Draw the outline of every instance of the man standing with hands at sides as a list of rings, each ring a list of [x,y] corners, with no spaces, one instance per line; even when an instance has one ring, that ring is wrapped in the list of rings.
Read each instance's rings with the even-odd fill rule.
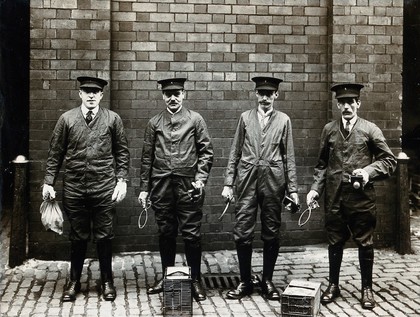
[[[326,304],[332,302],[340,295],[339,276],[345,242],[352,237],[358,247],[361,276],[361,304],[364,309],[374,309],[375,303],[372,288],[372,274],[374,258],[373,239],[373,234],[376,223],[376,199],[373,181],[386,178],[394,172],[397,162],[395,157],[388,146],[380,129],[373,123],[358,117],[357,112],[361,105],[360,96],[360,91],[364,86],[360,84],[335,84],[331,89],[335,94],[337,101],[337,106],[341,113],[341,119],[327,123],[322,131],[318,163],[315,167],[314,180],[306,199],[308,206],[325,191],[325,226],[329,245],[328,249],[329,261],[329,285],[321,297],[321,303]]]
[[[71,258],[70,278],[62,297],[62,301],[74,301],[81,287],[80,280],[87,248],[87,243],[92,235],[96,244],[101,274],[102,288],[102,295],[105,300],[112,301],[116,298],[116,291],[113,283],[112,260],[113,219],[115,212],[114,205],[125,198],[127,189],[126,180],[129,169],[129,152],[125,133],[122,121],[118,114],[99,105],[103,95],[103,90],[108,81],[93,77],[77,77],[80,84],[79,95],[82,102],[81,106],[72,109],[61,115],[55,127],[51,138],[42,193],[44,199],[55,198],[55,191],[53,187],[62,164],[66,160],[64,175],[63,188],[63,208],[70,222]]]
[[[228,200],[233,200],[233,187],[236,179],[237,199],[235,210],[235,216],[236,220],[233,231],[238,257],[241,281],[237,288],[228,292],[226,296],[229,299],[240,299],[254,292],[251,277],[252,245],[254,237],[258,207],[262,210],[260,214],[262,230],[261,237],[264,242],[263,251],[263,269],[261,286],[264,296],[270,300],[280,300],[279,292],[272,282],[273,273],[278,256],[282,203],[286,193],[298,204],[297,181],[291,121],[285,113],[273,109],[274,100],[278,98],[278,86],[282,80],[271,77],[255,77],[251,79],[256,83],[256,96],[258,100],[258,106],[241,114],[233,140],[225,176],[224,185],[222,196]]]
[[[176,254],[176,240],[179,229],[183,237],[187,262],[191,268],[192,288],[192,295],[198,301],[206,300],[206,293],[201,283],[201,259],[202,255],[201,238],[201,222],[203,214],[204,190],[213,162],[213,148],[205,122],[201,115],[184,107],[183,102],[186,93],[184,89],[185,78],[171,78],[158,81],[161,87],[166,109],[150,119],[145,130],[141,166],[139,203],[146,209],[149,200],[154,211],[159,233],[159,249],[161,258],[163,275],[167,267],[174,266]],[[147,289],[147,294],[154,294],[163,292],[163,277],[153,286]]]

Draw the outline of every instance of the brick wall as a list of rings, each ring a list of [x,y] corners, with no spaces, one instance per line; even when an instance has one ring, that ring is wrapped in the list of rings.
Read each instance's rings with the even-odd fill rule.
[[[221,195],[224,171],[232,137],[240,113],[255,106],[254,84],[250,80],[252,76],[267,74],[284,79],[275,107],[287,113],[292,119],[297,161],[300,199],[303,203],[312,179],[313,167],[316,161],[320,133],[324,124],[337,115],[329,88],[332,82],[353,81],[365,83],[367,87],[362,97],[361,116],[374,121],[382,128],[395,152],[399,152],[400,122],[400,107],[402,51],[402,0],[329,1],[323,0],[208,0],[161,1],[144,0],[39,1],[31,0],[31,135],[30,139],[31,179],[30,254],[38,257],[65,256],[66,237],[57,237],[43,231],[39,215],[40,191],[50,135],[56,121],[61,113],[79,104],[76,77],[82,74],[98,75],[111,81],[104,105],[120,113],[126,127],[132,159],[131,164],[129,194],[117,210],[115,246],[118,251],[153,250],[157,247],[156,226],[151,212],[146,228],[139,230],[136,222],[140,211],[137,201],[143,132],[148,119],[165,107],[156,80],[172,76],[188,77],[186,106],[201,113],[207,122],[215,149],[215,162],[208,185],[202,229],[204,246],[207,250],[233,247],[232,233],[233,220],[232,209],[220,223],[218,218],[224,207]],[[282,239],[284,245],[302,245],[324,242],[323,211],[318,209],[304,228],[297,227],[298,215],[283,214]],[[376,239],[382,245],[392,244],[394,231],[393,222],[395,207],[394,180],[379,183],[379,225]],[[258,233],[254,245],[261,246]]]

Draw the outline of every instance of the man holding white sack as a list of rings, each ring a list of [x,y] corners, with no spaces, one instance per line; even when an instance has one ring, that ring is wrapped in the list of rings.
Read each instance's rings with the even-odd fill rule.
[[[101,273],[102,287],[102,295],[105,300],[113,301],[116,296],[116,291],[113,283],[112,260],[113,218],[115,213],[114,205],[125,198],[127,187],[126,183],[129,167],[129,153],[127,141],[121,118],[118,114],[99,105],[103,95],[103,88],[107,85],[107,81],[93,77],[77,77],[80,84],[79,95],[82,101],[81,105],[62,114],[58,120],[51,138],[42,193],[44,199],[55,197],[54,185],[63,161],[66,160],[63,185],[63,207],[70,224],[71,256],[70,280],[66,287],[62,297],[62,301],[74,301],[81,287],[80,280],[87,248],[87,243],[93,235],[93,240],[96,244]]]

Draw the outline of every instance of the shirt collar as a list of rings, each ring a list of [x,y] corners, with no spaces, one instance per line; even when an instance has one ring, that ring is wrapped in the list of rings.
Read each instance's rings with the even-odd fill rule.
[[[355,123],[358,117],[357,116],[356,114],[350,121],[349,119],[350,126],[353,126]],[[342,122],[344,127],[345,127],[347,120],[342,117]]]
[[[182,104],[177,110],[176,112],[172,112],[169,108],[166,108],[168,112],[172,115],[173,115],[181,111],[182,107]]]
[[[81,107],[82,113],[85,118],[86,116],[88,111],[92,111],[92,115],[93,117],[96,116],[96,115],[99,110],[99,106],[96,106],[96,107],[92,109],[89,109],[84,105],[82,103]]]
[[[263,117],[267,117],[271,115],[273,111],[273,107],[272,107],[266,112],[263,111],[260,107],[261,106],[258,106],[257,111],[259,115]]]

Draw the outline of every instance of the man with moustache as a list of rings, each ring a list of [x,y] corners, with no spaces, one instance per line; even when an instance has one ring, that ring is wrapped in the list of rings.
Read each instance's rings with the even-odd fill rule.
[[[170,78],[158,81],[161,86],[163,98],[167,108],[150,119],[145,130],[141,166],[139,203],[146,209],[149,200],[154,211],[159,233],[159,249],[161,258],[163,275],[167,267],[174,266],[176,254],[176,240],[179,229],[182,234],[186,259],[188,264],[191,268],[192,294],[197,301],[206,300],[206,293],[201,282],[201,258],[202,254],[201,239],[201,222],[203,215],[204,190],[213,162],[213,148],[205,122],[201,115],[194,111],[188,109],[182,104],[186,94],[184,87],[186,78]],[[154,294],[163,292],[163,278],[157,281],[155,285],[147,288],[147,294]]]
[[[348,83],[334,85],[331,89],[335,94],[337,101],[337,106],[341,113],[341,119],[326,124],[322,132],[318,163],[315,167],[314,180],[306,199],[309,207],[325,190],[325,224],[329,245],[328,249],[329,261],[329,285],[321,297],[321,303],[326,304],[331,303],[340,295],[339,276],[345,242],[352,237],[358,247],[361,276],[361,304],[364,309],[374,309],[375,303],[372,288],[372,274],[374,259],[373,234],[376,223],[376,199],[373,181],[386,178],[394,172],[397,162],[395,157],[389,148],[381,131],[375,124],[359,117],[357,112],[361,105],[360,96],[360,91],[364,86],[360,84]],[[359,176],[360,180],[355,184],[355,176]]]
[[[82,102],[81,106],[70,110],[61,115],[56,125],[51,138],[42,193],[44,199],[55,198],[54,185],[63,161],[66,161],[63,186],[63,208],[68,218],[70,225],[71,255],[70,280],[66,286],[62,297],[62,301],[74,301],[81,288],[80,280],[87,248],[87,243],[93,234],[93,239],[96,244],[101,274],[103,298],[108,301],[113,301],[116,297],[116,292],[113,281],[112,260],[113,219],[115,212],[115,204],[123,200],[126,195],[127,186],[126,182],[129,170],[129,153],[127,141],[122,121],[118,114],[99,105],[103,97],[103,90],[108,81],[94,77],[81,76],[76,79],[80,82],[79,95]]]
[[[263,294],[268,300],[280,300],[280,295],[272,280],[274,270],[278,255],[282,204],[285,195],[289,194],[295,203],[299,204],[291,120],[285,113],[274,109],[274,100],[278,98],[278,87],[281,80],[276,78],[263,76],[251,78],[255,83],[255,91],[258,102],[258,106],[241,114],[233,140],[225,176],[222,196],[227,200],[232,200],[234,193],[233,187],[236,182],[237,201],[235,207],[235,223],[233,233],[237,251],[241,281],[237,288],[228,292],[226,296],[229,299],[240,299],[253,293],[253,284],[251,276],[252,248],[258,208],[260,208],[261,228],[261,238],[264,242],[263,249],[263,268],[261,286]]]

